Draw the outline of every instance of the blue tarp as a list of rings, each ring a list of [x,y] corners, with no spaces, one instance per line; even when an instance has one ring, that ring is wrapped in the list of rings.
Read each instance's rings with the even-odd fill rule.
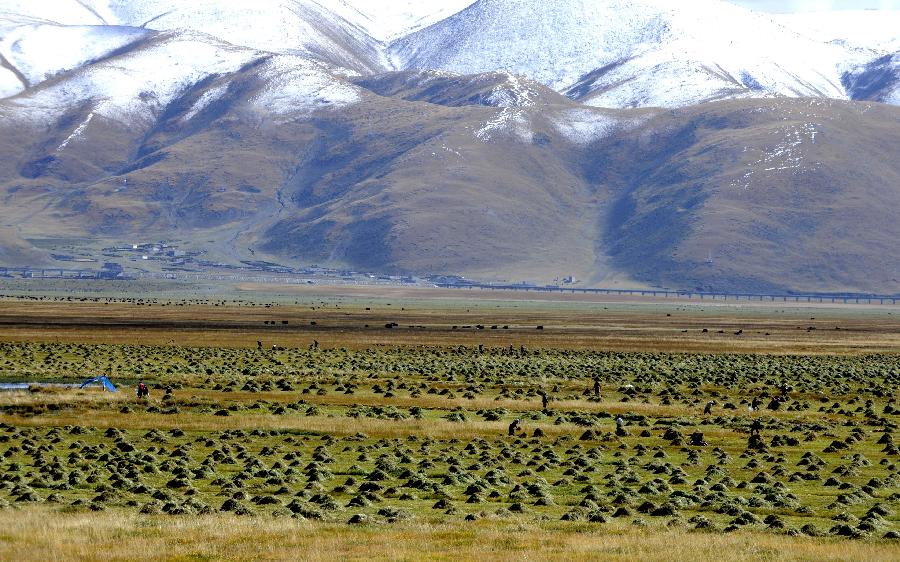
[[[107,391],[111,392],[115,392],[118,390],[116,388],[106,376],[100,376],[88,380],[81,384],[79,388],[83,388],[88,385],[96,383],[99,383],[103,385]]]

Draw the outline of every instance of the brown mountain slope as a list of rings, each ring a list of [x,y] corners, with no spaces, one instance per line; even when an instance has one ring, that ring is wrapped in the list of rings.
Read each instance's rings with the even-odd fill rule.
[[[605,231],[613,263],[643,281],[672,286],[744,290],[897,291],[900,257],[894,249],[900,230],[894,216],[900,197],[900,168],[896,159],[900,138],[900,112],[889,106],[816,100],[715,103],[663,115],[647,123],[641,130],[596,147],[594,155],[601,166],[591,170],[595,182],[617,191],[614,205],[609,208]]]
[[[900,227],[892,216],[900,201],[899,108],[875,104],[813,100],[750,100],[713,103],[675,111],[610,111],[582,107],[536,84],[500,73],[467,77],[430,73],[400,73],[367,78],[352,85],[338,75],[330,79],[356,91],[353,103],[270,113],[257,101],[273,87],[267,54],[249,64],[190,83],[170,102],[149,111],[150,118],[126,121],[95,115],[82,135],[60,148],[97,108],[97,100],[87,99],[39,119],[24,115],[27,98],[0,104],[0,198],[0,233],[13,251],[0,252],[4,264],[57,263],[37,240],[63,236],[89,254],[108,244],[165,239],[219,261],[263,260],[291,265],[332,264],[372,271],[461,274],[492,279],[545,281],[571,274],[589,284],[626,283],[723,290],[796,290],[897,292],[900,259],[891,244],[900,237]]]

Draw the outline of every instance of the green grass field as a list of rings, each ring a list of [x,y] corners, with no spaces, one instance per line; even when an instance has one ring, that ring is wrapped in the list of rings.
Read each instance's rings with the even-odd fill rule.
[[[390,331],[395,342],[359,346],[301,345],[256,349],[253,328],[235,331],[229,345],[161,343],[99,332],[119,343],[99,343],[89,328],[63,342],[39,335],[25,342],[13,327],[0,328],[0,377],[4,382],[75,383],[98,373],[112,374],[121,391],[33,385],[29,390],[0,392],[0,560],[80,559],[404,559],[893,560],[900,558],[900,451],[896,442],[900,361],[895,353],[803,354],[630,352],[558,347],[552,334],[544,345],[532,335],[528,345],[503,345],[418,342],[414,332]],[[141,379],[151,386],[150,399],[137,399],[132,388]],[[328,335],[351,344],[356,331]],[[521,419],[516,435],[507,435],[512,420]],[[624,421],[624,433],[616,434],[616,416]],[[543,410],[540,393],[550,397]]]

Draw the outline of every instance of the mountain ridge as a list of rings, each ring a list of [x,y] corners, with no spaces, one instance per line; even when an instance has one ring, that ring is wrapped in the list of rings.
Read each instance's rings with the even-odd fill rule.
[[[880,12],[875,32],[868,36],[845,30],[841,36],[836,18],[815,14],[787,17],[753,12],[721,0],[708,0],[677,5],[659,0],[567,0],[546,6],[533,0],[455,0],[432,8],[415,7],[415,3],[377,3],[342,0],[327,4],[316,0],[260,1],[251,5],[235,1],[199,0],[188,5],[174,0],[84,0],[61,0],[53,11],[44,4],[9,0],[0,9],[0,33],[22,48],[28,46],[14,36],[36,26],[49,35],[47,40],[33,39],[35,57],[47,57],[39,43],[64,41],[51,35],[76,34],[69,26],[85,26],[83,33],[101,35],[104,27],[134,28],[133,34],[189,28],[241,47],[281,54],[302,55],[351,72],[371,75],[390,70],[449,70],[465,75],[499,70],[518,73],[591,105],[614,108],[659,106],[678,107],[717,99],[776,96],[866,99],[847,87],[851,77],[900,48],[889,30],[900,26],[900,12]],[[0,68],[0,94],[12,95],[24,89],[14,75],[31,61],[18,63],[6,52],[4,68]],[[870,27],[877,21],[868,12],[852,12],[852,18]],[[94,57],[82,56],[81,60],[59,65],[52,74],[89,62]],[[65,41],[74,53],[80,49],[73,41]],[[881,96],[878,100],[893,103],[894,96]]]
[[[496,280],[545,282],[571,276],[583,285],[627,284],[707,290],[776,292],[792,290],[897,293],[899,264],[892,247],[900,232],[891,212],[900,204],[898,161],[900,108],[878,102],[897,100],[897,66],[894,54],[863,47],[818,43],[786,30],[788,44],[813,42],[826,53],[849,53],[821,87],[797,75],[782,84],[806,83],[807,91],[769,92],[748,78],[775,83],[786,66],[741,76],[742,65],[696,64],[695,55],[650,64],[672,45],[694,48],[689,27],[654,0],[600,2],[597,13],[612,5],[653,7],[634,15],[643,25],[604,59],[580,59],[578,71],[541,66],[547,77],[568,71],[574,85],[554,87],[503,64],[451,70],[404,62],[392,70],[387,49],[413,47],[443,53],[435,32],[458,37],[453,21],[484,25],[474,14],[531,0],[481,0],[426,27],[429,16],[404,11],[391,26],[415,30],[394,42],[369,36],[345,2],[341,14],[324,14],[313,0],[284,3],[300,11],[262,0],[247,13],[237,2],[193,20],[195,29],[150,29],[147,18],[163,27],[218,3],[202,2],[160,19],[175,0],[137,2],[61,2],[55,24],[46,7],[24,2],[6,4],[34,8],[30,15],[0,14],[0,52],[24,68],[27,83],[0,101],[0,264],[60,266],[59,256],[122,259],[107,249],[144,240],[166,240],[195,261],[127,261],[129,268],[197,268],[199,262],[234,264],[262,261],[289,266],[320,264],[377,272],[460,275]],[[284,16],[315,31],[298,46],[290,32],[246,45],[215,19],[237,13],[270,14],[242,33],[260,33]],[[539,36],[553,46],[567,30],[582,27],[575,0],[552,12],[560,17]],[[47,57],[47,37],[58,38],[72,50],[63,57]],[[535,33],[526,25],[521,30],[524,50]],[[698,76],[678,82],[680,72]]]

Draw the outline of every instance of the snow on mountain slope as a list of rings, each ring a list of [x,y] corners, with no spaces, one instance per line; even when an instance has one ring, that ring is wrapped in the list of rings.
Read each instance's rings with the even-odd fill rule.
[[[413,0],[253,0],[0,0],[0,98],[12,96],[64,71],[71,71],[157,31],[190,30],[237,47],[272,53],[296,55],[359,75],[378,74],[388,69],[445,70],[463,74],[503,72],[523,75],[581,102],[598,107],[679,107],[722,98],[790,96],[893,100],[891,71],[883,56],[900,51],[900,11],[870,11],[775,15],[753,12],[720,0],[558,0],[549,3],[536,0],[448,0],[436,3]]]
[[[717,0],[698,0],[687,3],[658,0],[562,0],[550,3],[533,0],[480,0],[465,10],[433,26],[393,42],[391,46],[391,59],[398,68],[434,68],[469,74],[500,69],[522,74],[593,105],[616,107],[651,105],[677,106],[724,97],[786,95],[846,98],[838,69],[847,49],[807,39],[782,27],[766,16]]]
[[[33,123],[50,123],[75,107],[89,107],[91,119],[99,117],[127,124],[143,125],[154,122],[176,99],[192,99],[191,93],[199,88],[201,93],[185,111],[185,121],[228,94],[245,91],[256,108],[268,117],[305,112],[329,105],[343,106],[356,100],[358,89],[333,74],[325,65],[292,55],[276,55],[231,45],[194,31],[159,33],[136,49],[79,69],[58,80],[31,89],[19,96],[0,102],[0,119],[24,119]],[[230,77],[251,67],[257,78],[242,83]],[[90,122],[86,120],[73,130],[74,137],[82,135]]]
[[[45,1],[25,0],[4,0],[0,5],[0,99],[20,93],[31,84],[35,77],[34,73],[28,73],[28,67],[35,67],[40,71],[53,73],[92,58],[72,51],[82,47],[92,49],[80,41],[65,52],[59,53],[60,59],[66,61],[59,64],[47,64],[46,56],[38,55],[33,63],[24,56],[23,51],[34,51],[35,44],[26,40],[27,48],[20,42],[17,49],[15,43],[24,40],[36,30],[47,24],[61,23],[86,26],[103,24],[102,19],[89,8],[74,0],[49,0]],[[39,46],[42,53],[53,48],[53,44]],[[18,57],[10,56],[13,50],[19,50]],[[22,65],[26,67],[24,71],[16,65]]]
[[[115,26],[64,26],[49,24],[34,24],[15,27],[0,37],[0,53],[12,65],[16,67],[27,80],[29,85],[41,82],[62,71],[73,69],[148,36],[153,33],[144,29]]]
[[[152,119],[153,112],[163,108],[179,93],[205,77],[214,74],[233,72],[261,55],[256,52],[219,43],[206,36],[186,32],[162,34],[150,41],[144,48],[99,63],[86,66],[59,81],[31,89],[24,95],[5,101],[5,108],[35,120],[51,121],[71,107],[89,103],[94,113],[107,118],[127,122],[140,122]]]
[[[890,58],[890,67],[891,71],[890,75],[892,79],[890,85],[886,88],[883,97],[879,100],[883,102],[894,105],[900,105],[900,52],[897,53]]]
[[[280,116],[288,116],[287,122],[300,114],[307,114],[313,111],[326,108],[336,109],[355,103],[360,99],[359,89],[335,75],[324,65],[292,55],[279,55],[269,60],[261,70],[260,75],[266,82],[266,87],[251,100],[256,107],[267,111],[281,121]]]
[[[4,0],[0,6],[0,16],[12,16],[16,19],[30,19],[35,22],[54,23],[66,25],[100,25],[114,22],[105,20],[103,14],[98,12],[92,5],[76,0]]]
[[[232,43],[278,52],[295,49],[306,44],[327,43],[334,40],[330,32],[349,23],[380,41],[387,41],[433,24],[471,5],[476,0],[440,0],[436,1],[406,0],[257,0],[250,2],[243,0],[201,0],[188,2],[176,0],[4,0],[0,6],[0,16],[6,13],[33,18],[38,23],[50,22],[67,25],[124,25],[162,30],[180,27],[202,31]],[[332,29],[310,30],[306,20],[309,15],[320,23],[325,21]],[[231,18],[230,22],[212,21]],[[335,15],[345,22],[336,21]]]
[[[322,3],[334,12],[364,29],[373,37],[382,41],[389,41],[439,22],[471,5],[476,0],[442,0],[438,2],[417,0],[334,0]]]
[[[569,110],[556,119],[554,123],[558,131],[567,139],[578,144],[587,144],[609,135],[619,126],[619,120],[615,117],[598,112],[603,110],[591,110],[586,108]]]
[[[162,100],[171,94],[170,75],[190,81],[191,77],[182,75],[188,65],[199,68],[208,60],[203,53],[235,51],[243,59],[262,56],[258,51],[305,57],[306,61],[293,58],[286,64],[292,69],[305,65],[315,77],[321,73],[317,60],[356,74],[384,68],[382,46],[360,28],[313,0],[255,0],[195,0],[189,3],[178,0],[55,0],[40,1],[9,0],[0,5],[0,98],[16,95],[58,73],[75,69],[159,31],[188,30],[195,32],[189,50],[181,39],[163,42],[184,53],[182,61],[176,54],[159,55],[159,66],[151,64],[145,68],[146,75],[136,68],[127,80]],[[96,84],[85,76],[110,74],[106,65],[85,68],[68,86],[78,90],[90,83],[98,87],[97,97],[114,99],[113,105],[121,109],[121,95],[109,95],[107,82]],[[144,51],[137,59],[126,59],[131,63],[155,58]],[[209,72],[218,72],[225,57],[213,62]],[[331,83],[332,79],[319,77],[306,84]],[[285,84],[301,79],[291,70],[292,79],[279,80]],[[130,99],[134,92],[126,92],[123,97]],[[192,58],[194,52],[202,54],[198,59]],[[35,97],[42,100],[46,92]]]
[[[16,73],[6,68],[0,68],[0,99],[14,95],[22,91],[25,87],[23,82],[18,77]]]
[[[869,100],[892,104],[900,104],[900,10],[850,10],[776,15],[777,21],[804,35],[819,41],[846,46],[851,54],[844,62],[842,80],[850,98],[857,100]]]
[[[892,54],[885,55],[844,75],[844,83],[853,100],[865,100],[876,101],[900,106],[900,51]]]
[[[307,0],[194,0],[187,2],[180,0],[85,0],[99,13],[108,13],[118,24],[160,30],[188,29],[207,34],[232,44],[275,53],[306,54],[329,63],[361,72],[381,69],[382,57],[378,43],[361,29],[330,10],[327,3]]]
[[[398,68],[442,69],[467,74],[497,70],[505,70],[524,74],[555,89],[560,89],[573,83],[586,72],[628,56],[641,42],[657,40],[665,31],[664,22],[649,11],[631,10],[628,2],[602,3],[565,0],[548,4],[531,0],[480,0],[467,9],[431,27],[392,43],[391,53]]]
[[[852,47],[887,52],[894,52],[900,50],[900,10],[843,10],[839,11],[805,12],[790,14],[772,14],[773,19],[784,26],[813,39],[823,42],[832,42]]]

